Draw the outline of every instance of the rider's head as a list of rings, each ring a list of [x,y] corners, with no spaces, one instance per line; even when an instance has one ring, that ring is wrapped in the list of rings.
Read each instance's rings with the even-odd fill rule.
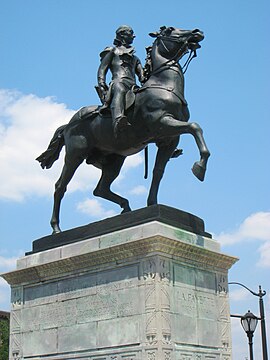
[[[133,40],[135,37],[133,30],[130,26],[126,25],[121,25],[116,31],[116,37],[114,41],[114,45],[128,45],[132,44]]]

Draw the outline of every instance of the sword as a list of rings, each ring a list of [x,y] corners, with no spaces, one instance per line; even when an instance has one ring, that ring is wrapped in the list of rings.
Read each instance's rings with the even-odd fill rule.
[[[105,105],[105,97],[102,91],[101,92],[101,88],[97,85],[96,84],[95,89],[103,105],[104,103]]]

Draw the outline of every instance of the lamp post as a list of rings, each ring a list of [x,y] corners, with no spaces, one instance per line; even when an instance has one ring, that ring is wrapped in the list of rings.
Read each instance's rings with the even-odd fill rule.
[[[256,319],[261,321],[261,332],[262,346],[262,350],[263,360],[268,360],[267,347],[266,329],[265,320],[265,316],[263,298],[266,294],[266,291],[262,291],[262,289],[260,285],[259,288],[259,292],[257,293],[253,291],[244,285],[238,282],[230,282],[227,284],[235,284],[243,287],[255,296],[259,297],[260,318]],[[242,319],[241,322],[242,324]]]
[[[241,317],[241,324],[247,335],[249,342],[249,348],[250,360],[253,360],[253,335],[256,328],[258,322],[258,318],[252,313],[248,310],[248,311],[245,315]]]

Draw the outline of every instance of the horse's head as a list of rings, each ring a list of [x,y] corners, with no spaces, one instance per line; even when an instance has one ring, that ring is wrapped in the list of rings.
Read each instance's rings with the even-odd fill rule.
[[[177,28],[172,27],[168,27],[162,26],[158,32],[148,34],[152,37],[156,38],[156,43],[159,49],[159,54],[168,59],[173,59],[177,61],[185,54],[190,50],[194,51],[201,47],[198,43],[204,39],[203,32],[198,29],[190,30],[184,30]]]

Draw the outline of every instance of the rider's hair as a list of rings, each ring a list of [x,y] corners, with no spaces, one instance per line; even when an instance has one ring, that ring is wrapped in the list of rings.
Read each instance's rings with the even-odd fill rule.
[[[122,45],[123,43],[122,34],[126,31],[132,31],[133,33],[133,29],[129,26],[127,25],[121,25],[116,31],[116,38],[114,40],[113,44],[117,46]]]

